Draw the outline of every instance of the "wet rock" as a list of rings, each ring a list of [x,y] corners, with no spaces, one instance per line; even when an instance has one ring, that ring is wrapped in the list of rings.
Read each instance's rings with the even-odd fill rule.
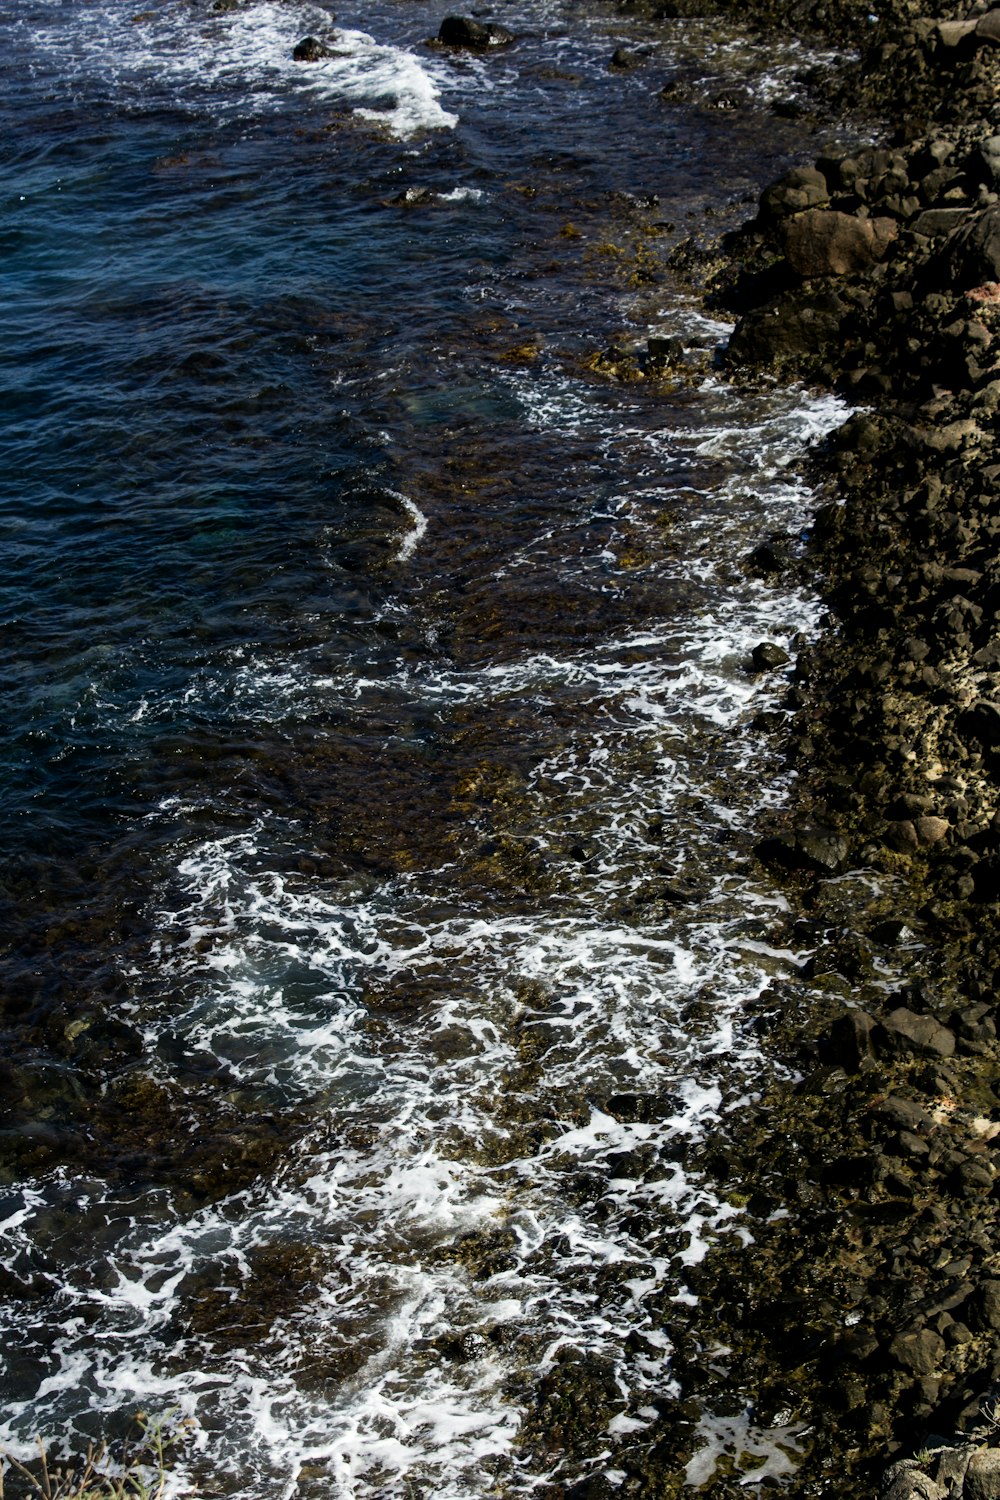
[[[964,1500],[1000,1500],[1000,1449],[984,1449],[972,1454],[965,1475],[962,1494]]]
[[[653,335],[647,339],[647,351],[651,362],[664,365],[682,363],[685,356],[685,347],[682,340],[674,336],[665,337]]]
[[[730,340],[726,356],[730,364],[764,366],[800,361],[803,357],[818,356],[839,341],[843,319],[850,309],[833,289],[804,289],[784,296],[744,314]]]
[[[298,62],[318,62],[333,55],[332,50],[318,39],[312,36],[308,36],[297,43],[292,53],[293,59]]]
[[[632,71],[641,66],[644,61],[643,55],[619,46],[612,55],[609,65],[615,71]]]
[[[849,854],[849,844],[845,837],[835,830],[818,825],[805,825],[795,831],[795,846],[806,862],[818,869],[836,872],[845,867]]]
[[[905,1007],[897,1007],[881,1023],[879,1029],[879,1039],[884,1050],[894,1056],[952,1057],[957,1047],[954,1033],[929,1016],[919,1015]]]
[[[476,50],[487,50],[511,44],[515,39],[513,33],[501,25],[494,23],[481,23],[469,17],[449,16],[442,21],[437,39],[446,46]]]
[[[802,277],[839,276],[859,272],[881,260],[898,232],[896,222],[887,218],[864,219],[838,211],[815,209],[796,216],[785,225],[784,240],[786,256],[793,270]]]
[[[773,642],[762,642],[755,647],[751,653],[751,661],[754,669],[759,672],[774,670],[788,663],[790,659],[789,653]]]
[[[900,1334],[893,1339],[889,1347],[889,1358],[899,1367],[917,1375],[927,1375],[938,1368],[944,1356],[946,1347],[943,1339],[931,1329],[926,1329]]]
[[[776,537],[759,544],[746,558],[745,565],[749,571],[759,576],[766,577],[784,572],[789,566],[791,561],[791,548],[787,538]]]

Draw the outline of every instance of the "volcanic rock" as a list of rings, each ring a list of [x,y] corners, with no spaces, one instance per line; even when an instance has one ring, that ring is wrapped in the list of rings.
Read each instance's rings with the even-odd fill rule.
[[[893,1055],[906,1056],[951,1057],[957,1048],[954,1033],[931,1017],[919,1015],[905,1007],[898,1007],[883,1020],[880,1027],[880,1040],[886,1051]]]
[[[881,260],[898,232],[896,222],[887,218],[863,219],[838,211],[815,209],[792,218],[785,226],[785,252],[792,269],[803,277],[850,274],[863,270]]]
[[[318,62],[333,55],[330,48],[313,36],[308,36],[300,41],[295,47],[292,54],[294,60],[298,62]]]
[[[469,17],[449,16],[442,21],[437,39],[446,46],[482,50],[508,45],[514,41],[514,35],[507,28],[495,23],[483,24]]]

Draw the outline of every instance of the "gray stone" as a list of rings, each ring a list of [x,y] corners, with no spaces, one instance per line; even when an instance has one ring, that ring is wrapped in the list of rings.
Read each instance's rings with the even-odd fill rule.
[[[815,825],[796,828],[795,839],[796,847],[809,863],[819,868],[837,872],[843,868],[848,858],[850,847],[846,839],[834,830]]]
[[[963,1500],[1000,1500],[1000,1449],[983,1449],[973,1454],[967,1467],[963,1488]]]
[[[922,1131],[929,1134],[935,1127],[935,1123],[931,1115],[916,1101],[896,1095],[892,1095],[873,1107],[872,1113],[897,1127],[909,1131]]]
[[[880,1024],[887,1050],[894,1055],[936,1057],[951,1057],[957,1048],[954,1033],[931,1017],[919,1015],[905,1007],[899,1007],[891,1012]]]
[[[934,1477],[948,1491],[956,1493],[960,1491],[970,1459],[975,1449],[970,1443],[943,1449],[939,1455]]]
[[[946,1500],[947,1492],[943,1487],[917,1468],[911,1468],[897,1472],[886,1488],[882,1492],[883,1500]]]
[[[864,219],[832,210],[813,209],[790,220],[785,229],[785,252],[791,268],[803,277],[850,274],[866,269],[882,258],[898,231],[895,221],[886,218]]]

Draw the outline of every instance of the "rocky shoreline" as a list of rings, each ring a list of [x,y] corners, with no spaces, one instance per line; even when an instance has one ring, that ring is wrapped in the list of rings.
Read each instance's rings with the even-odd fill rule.
[[[797,657],[787,703],[786,749],[799,774],[795,802],[759,843],[758,858],[787,884],[794,908],[784,936],[790,947],[812,951],[801,987],[774,985],[754,1020],[795,1082],[773,1088],[704,1164],[747,1205],[755,1243],[746,1251],[717,1250],[697,1272],[701,1345],[713,1336],[729,1354],[715,1382],[680,1350],[679,1373],[688,1393],[718,1410],[729,1383],[754,1394],[753,1420],[798,1431],[796,1495],[882,1493],[894,1500],[1000,1497],[1000,1183],[1000,930],[1000,450],[1000,9],[980,5],[920,16],[904,3],[869,10],[776,3],[751,8],[758,25],[808,24],[842,39],[855,24],[867,38],[857,61],[838,70],[830,95],[878,107],[896,123],[887,143],[810,162],[764,190],[755,220],[727,238],[709,281],[708,305],[739,317],[726,358],[733,379],[793,378],[844,392],[859,408],[813,461],[822,501],[804,560],[790,538],[772,537],[747,562],[760,576],[819,575],[829,611],[821,640]],[[716,1476],[712,1496],[744,1490]]]

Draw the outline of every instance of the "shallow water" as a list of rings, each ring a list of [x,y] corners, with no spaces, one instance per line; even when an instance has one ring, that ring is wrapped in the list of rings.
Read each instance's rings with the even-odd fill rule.
[[[3,651],[8,707],[3,733],[5,962],[2,1241],[3,1442],[24,1455],[38,1430],[58,1449],[124,1430],[137,1408],[193,1419],[177,1487],[245,1497],[550,1494],[589,1474],[615,1485],[673,1393],[671,1304],[691,1302],[684,1274],[720,1236],[750,1234],[721,1188],[687,1165],[688,1149],[754,1093],[767,1066],[744,1008],[803,958],[773,941],[784,902],[748,858],[760,813],[787,796],[787,776],[750,721],[783,684],[747,673],[751,647],[815,628],[816,602],[750,579],[740,560],[765,534],[802,529],[810,500],[796,467],[808,443],[843,419],[838,403],[797,392],[737,393],[711,371],[727,329],[695,312],[665,267],[665,250],[708,211],[727,214],[810,142],[806,128],[770,112],[810,58],[770,55],[692,22],[646,29],[594,5],[505,5],[517,47],[482,59],[427,49],[441,15],[411,0],[329,15],[314,5],[251,3],[229,14],[169,0],[139,14],[89,0],[41,0],[0,13],[3,137]],[[692,1446],[688,1480],[707,1480],[722,1446],[739,1451],[750,1482],[793,1469],[795,1432],[704,1420]],[[648,333],[678,334],[694,352],[688,380],[616,382],[590,366],[608,343],[642,346]],[[561,1420],[557,1398],[571,1366],[581,1368],[580,1421]],[[294,42],[312,31],[337,55],[312,67],[291,62]],[[644,67],[621,76],[606,65],[620,42],[647,49]],[[657,91],[679,75],[703,102],[670,107]],[[740,117],[709,102],[737,91]]]

